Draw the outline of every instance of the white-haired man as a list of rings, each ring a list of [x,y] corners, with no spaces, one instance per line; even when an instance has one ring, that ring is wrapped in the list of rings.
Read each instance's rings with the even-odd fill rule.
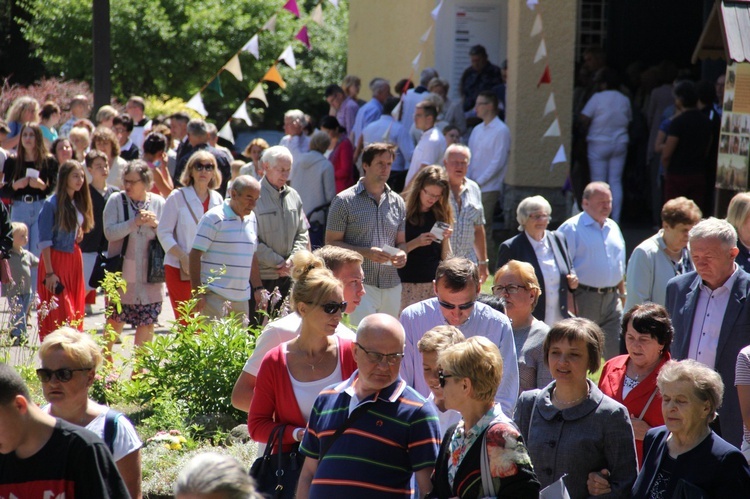
[[[281,140],[279,145],[286,147],[291,153],[296,162],[302,154],[309,152],[309,146],[310,138],[304,134],[304,129],[307,123],[304,113],[300,110],[294,109],[287,111],[284,115],[284,131],[286,135]]]

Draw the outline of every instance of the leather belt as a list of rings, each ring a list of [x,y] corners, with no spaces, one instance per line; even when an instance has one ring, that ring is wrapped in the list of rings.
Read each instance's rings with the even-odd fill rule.
[[[13,199],[16,201],[21,201],[27,203],[31,203],[36,202],[36,201],[41,199],[40,197],[28,194],[24,195],[22,195]]]
[[[604,287],[600,288],[588,286],[587,285],[579,284],[578,289],[579,289],[600,294],[606,294],[614,292],[618,292],[618,287]]]

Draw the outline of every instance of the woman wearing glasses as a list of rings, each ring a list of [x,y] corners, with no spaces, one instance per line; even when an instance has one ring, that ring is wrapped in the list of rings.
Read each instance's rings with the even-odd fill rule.
[[[533,266],[528,263],[511,260],[496,272],[492,289],[494,295],[504,300],[506,315],[511,319],[518,363],[519,375],[519,393],[528,390],[545,387],[552,381],[552,377],[544,361],[543,346],[544,341],[550,328],[547,324],[535,318],[532,313],[539,299],[541,291]]]
[[[523,199],[517,209],[517,218],[520,234],[502,243],[499,248],[497,265],[498,269],[510,260],[514,260],[531,263],[540,282],[540,294],[533,311],[534,317],[550,326],[576,312],[572,293],[579,286],[564,237],[547,229],[551,213],[551,207],[548,201],[540,195]]]
[[[293,308],[302,318],[298,336],[270,351],[264,358],[257,376],[255,390],[248,417],[248,429],[253,440],[266,444],[274,428],[281,424],[286,425],[283,436],[283,452],[288,452],[298,447],[304,433],[314,402],[322,389],[349,378],[356,368],[352,350],[352,341],[334,335],[347,304],[344,300],[342,284],[325,266],[324,260],[303,249],[292,256],[292,276],[294,283],[291,294]]]
[[[49,403],[44,409],[54,416],[71,423],[85,427],[103,439],[113,454],[118,470],[124,481],[132,498],[137,499],[141,497],[141,460],[140,449],[142,444],[131,422],[121,414],[91,400],[88,393],[95,380],[96,371],[102,361],[101,350],[91,336],[68,327],[63,327],[49,334],[42,343],[39,350],[39,356],[42,368],[36,370],[41,383],[44,397]]]
[[[175,317],[180,318],[179,305],[191,298],[191,289],[189,271],[189,254],[196,232],[198,223],[205,212],[223,202],[223,198],[215,189],[221,185],[222,179],[215,157],[207,151],[198,151],[191,156],[180,178],[180,182],[184,187],[174,190],[167,198],[157,231],[159,240],[165,251],[165,279]]]
[[[513,421],[503,413],[501,406],[495,403],[494,398],[502,377],[503,363],[498,347],[485,337],[474,336],[443,351],[438,358],[438,380],[443,392],[445,407],[460,412],[462,419],[447,430],[443,438],[432,479],[434,487],[429,497],[444,498],[510,497],[522,499],[539,497],[540,484],[536,478],[528,452]]]

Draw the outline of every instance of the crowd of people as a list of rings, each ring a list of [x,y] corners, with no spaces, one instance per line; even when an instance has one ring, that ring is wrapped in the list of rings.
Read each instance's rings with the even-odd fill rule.
[[[28,342],[27,316],[37,294],[41,368],[37,370],[48,406],[37,408],[14,370],[0,365],[0,438],[17,433],[0,458],[0,494],[35,491],[41,482],[58,481],[57,492],[100,490],[90,496],[140,497],[140,441],[125,417],[88,399],[88,393],[103,355],[108,356],[127,323],[135,328],[135,345],[150,342],[167,292],[178,323],[186,321],[184,302],[197,297],[193,312],[216,318],[235,312],[248,326],[263,325],[254,350],[234,386],[231,405],[248,413],[249,435],[299,481],[282,497],[538,497],[541,489],[566,488],[570,497],[674,497],[700,490],[702,497],[740,497],[750,489],[750,275],[750,196],[741,192],[732,201],[726,221],[705,216],[705,172],[677,168],[696,146],[689,132],[704,118],[693,114],[692,83],[681,80],[674,87],[674,107],[680,114],[658,140],[665,181],[660,230],[627,256],[619,221],[624,194],[621,180],[634,104],[620,91],[614,71],[600,67],[593,76],[593,92],[579,105],[592,181],[581,188],[580,211],[550,231],[551,204],[539,194],[522,200],[517,207],[518,235],[495,242],[490,224],[502,194],[512,136],[501,118],[506,107],[503,68],[491,64],[483,47],[474,46],[455,103],[448,98],[449,84],[430,67],[422,71],[418,86],[376,78],[369,83],[372,100],[359,101],[360,79],[352,76],[325,89],[330,114],[315,122],[301,110],[287,111],[280,145],[254,138],[240,155],[219,145],[215,125],[182,112],[149,120],[141,97],[129,98],[124,115],[108,105],[98,111],[94,127],[85,95],[72,100],[71,119],[55,130],[61,109],[21,97],[0,124],[5,205],[0,206],[0,247],[11,275],[3,287],[12,309],[11,339],[19,346]],[[190,463],[174,487],[178,498],[233,490],[252,498],[252,486],[237,463],[211,454]],[[122,306],[105,312],[114,334],[103,353],[81,329],[98,292],[97,268],[115,261],[127,286],[119,292]],[[80,467],[62,465],[35,475],[27,458],[40,462],[52,453],[82,462]],[[68,423],[88,428],[104,439],[102,443]],[[490,278],[492,295],[480,292]],[[601,370],[598,384],[589,378]]]

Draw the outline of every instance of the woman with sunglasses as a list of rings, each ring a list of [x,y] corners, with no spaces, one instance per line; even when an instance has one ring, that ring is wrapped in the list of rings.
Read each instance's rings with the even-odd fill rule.
[[[293,308],[302,318],[299,333],[297,337],[273,349],[265,356],[258,373],[255,389],[249,412],[248,427],[251,439],[266,444],[274,428],[281,424],[286,425],[283,436],[283,453],[297,448],[303,436],[314,402],[322,389],[349,378],[356,368],[352,350],[352,341],[334,335],[347,304],[344,300],[342,284],[325,266],[324,260],[303,249],[292,256],[292,277],[294,281],[291,295]],[[277,447],[273,453],[281,451]]]
[[[43,394],[49,404],[43,408],[52,415],[73,424],[83,426],[103,439],[113,454],[118,470],[124,481],[132,498],[136,499],[141,497],[141,458],[140,449],[142,444],[131,422],[124,416],[106,406],[98,404],[89,398],[89,390],[94,383],[97,369],[102,361],[101,350],[91,336],[68,327],[63,327],[49,334],[42,343],[39,349],[39,356],[42,367],[36,371],[41,382]],[[114,430],[111,437],[108,430]]]
[[[489,497],[538,498],[540,487],[527,450],[514,423],[493,400],[503,374],[503,361],[498,347],[485,337],[475,336],[447,348],[438,357],[438,381],[443,393],[445,408],[459,411],[462,420],[449,428],[444,435],[433,475],[433,492],[428,496],[443,499]],[[484,459],[488,465],[484,473],[482,463]]]
[[[224,199],[215,189],[221,185],[222,179],[215,157],[207,151],[198,151],[191,156],[180,178],[180,182],[184,187],[174,190],[167,198],[157,232],[161,244],[165,251],[165,280],[175,317],[180,319],[179,305],[191,298],[191,289],[189,271],[189,254],[196,233],[198,222],[206,211],[220,205]]]

